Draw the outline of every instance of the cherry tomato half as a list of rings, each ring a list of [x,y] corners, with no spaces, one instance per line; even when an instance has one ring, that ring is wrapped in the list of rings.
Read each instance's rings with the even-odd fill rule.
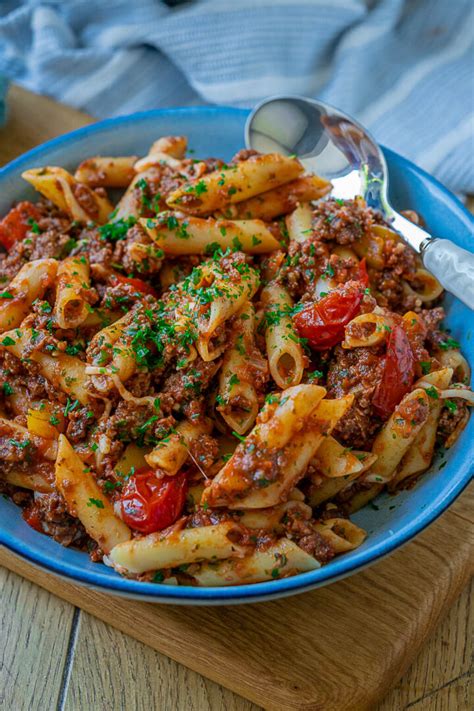
[[[385,419],[389,417],[406,393],[410,391],[415,375],[415,360],[408,337],[402,326],[395,326],[391,332],[388,340],[382,378],[375,391],[372,401],[374,408],[379,415]]]
[[[344,339],[344,327],[358,314],[364,291],[364,285],[357,281],[350,281],[345,285],[337,287],[326,296],[308,306],[294,316],[293,321],[299,336],[308,340],[309,345],[316,350],[324,350],[335,345]]]
[[[123,520],[132,528],[145,534],[162,530],[173,524],[181,514],[185,503],[187,492],[187,479],[185,473],[159,478],[153,470],[142,468],[130,477],[120,499]]]
[[[35,530],[42,533],[43,531],[41,520],[39,515],[38,510],[34,503],[23,509],[22,516],[26,523],[30,526]]]
[[[157,298],[159,297],[155,289],[149,284],[143,280],[139,278],[132,278],[126,277],[118,274],[114,276],[114,280],[119,283],[127,284],[131,286],[139,292],[146,295],[151,295]]]
[[[18,241],[22,240],[25,236],[27,231],[31,229],[31,220],[38,220],[41,216],[39,211],[31,202],[23,201],[10,210],[0,223],[0,243],[8,250]]]

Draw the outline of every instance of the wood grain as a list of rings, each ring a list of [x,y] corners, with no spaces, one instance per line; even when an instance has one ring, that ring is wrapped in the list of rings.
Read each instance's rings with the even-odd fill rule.
[[[470,542],[465,532],[472,519],[474,490],[472,486],[440,519],[408,546],[363,573],[331,586],[287,600],[240,607],[208,608],[186,608],[127,601],[73,585],[32,567],[6,551],[0,552],[0,562],[117,628],[267,709],[321,709],[332,711],[372,709],[403,674],[446,610],[468,581],[473,572]]]
[[[153,709],[169,709],[175,711],[259,711],[253,704],[182,666],[84,612],[81,617],[65,702],[63,707],[64,711],[89,711],[94,708],[103,711],[117,711],[121,709],[132,709],[136,711],[149,711]],[[104,654],[107,661],[104,665]]]
[[[33,709],[55,709],[59,699],[67,657],[68,645],[74,614],[74,606],[58,599],[39,587],[21,579],[13,573],[0,568],[0,628],[1,632],[0,659],[0,709],[7,711],[29,711]]]
[[[65,107],[46,97],[35,94],[16,86],[10,86],[7,98],[7,120],[4,126],[0,128],[0,166],[36,146],[50,139],[94,122],[90,116],[69,107]]]

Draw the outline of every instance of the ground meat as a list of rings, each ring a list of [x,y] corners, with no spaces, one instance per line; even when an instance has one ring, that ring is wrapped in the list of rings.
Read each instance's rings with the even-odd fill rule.
[[[80,234],[81,249],[87,253],[89,261],[91,265],[102,265],[108,272],[113,264],[113,245],[101,238],[99,231],[95,228],[84,228]]]
[[[208,388],[210,382],[221,365],[221,359],[205,362],[198,355],[186,369],[171,372],[163,383],[160,394],[162,405],[175,411],[182,411],[188,418],[196,414],[196,404],[198,405],[197,412],[203,414],[206,402],[201,394]]]
[[[320,563],[324,564],[333,558],[335,553],[331,545],[314,528],[311,520],[307,519],[297,507],[288,509],[282,522],[283,527],[286,535],[297,543],[297,545],[310,555],[314,556]]]
[[[259,152],[253,149],[241,149],[234,155],[230,163],[232,165],[236,164],[236,163],[248,160],[250,157],[260,155]]]
[[[118,264],[122,265],[126,273],[136,273],[140,275],[149,275],[157,273],[160,269],[163,261],[163,252],[159,249],[155,248],[154,244],[144,229],[140,224],[136,224],[127,231],[126,238],[116,242],[113,255],[113,261]]]
[[[151,405],[138,405],[132,402],[121,401],[113,413],[106,422],[100,425],[100,431],[105,433],[112,441],[117,439],[123,442],[135,441],[139,444],[154,444],[159,440],[164,438],[176,424],[176,420],[172,417],[160,417]]]
[[[84,528],[79,520],[69,515],[63,498],[59,493],[55,492],[49,494],[35,494],[34,508],[35,512],[39,519],[44,532],[51,536],[58,542],[64,546],[68,546],[74,544],[75,547],[82,548],[90,547],[91,541]]]
[[[334,436],[343,443],[361,449],[369,448],[374,435],[381,423],[372,406],[372,396],[381,378],[382,372],[382,366],[380,349],[376,347],[367,348],[363,347],[351,350],[346,350],[339,346],[334,349],[334,356],[330,363],[327,377],[328,397],[337,398],[352,392],[355,396],[354,403],[349,411],[339,422],[334,432]]]
[[[87,407],[81,407],[68,412],[68,420],[69,420],[66,431],[67,438],[74,444],[78,443],[87,438],[88,428],[94,423],[95,418],[91,417],[91,410]]]
[[[468,413],[468,408],[464,400],[458,398],[452,400],[456,407],[454,411],[445,406],[442,410],[437,429],[438,440],[444,443],[466,417]]]
[[[445,317],[445,310],[441,307],[437,307],[432,309],[425,309],[420,313],[427,328],[426,341],[427,346],[433,348],[439,348],[440,343],[443,343],[446,339],[446,333],[438,328],[440,323]]]
[[[189,449],[191,457],[199,470],[204,470],[205,473],[210,469],[218,457],[219,453],[219,445],[217,439],[208,434],[202,434],[197,439],[192,441]]]
[[[286,288],[294,300],[313,297],[316,283],[327,267],[329,260],[329,250],[327,246],[313,239],[308,239],[301,243],[292,241],[288,247],[288,253],[280,269],[277,280]]]
[[[91,189],[84,185],[79,183],[74,183],[71,187],[73,194],[80,206],[87,214],[92,221],[97,222],[99,215],[99,209],[92,192]]]
[[[333,241],[341,245],[350,244],[359,239],[365,234],[369,233],[371,227],[375,224],[383,224],[383,219],[381,215],[370,208],[363,207],[357,200],[351,200],[341,201],[333,199],[317,202],[313,215],[312,230],[318,240],[327,241]]]

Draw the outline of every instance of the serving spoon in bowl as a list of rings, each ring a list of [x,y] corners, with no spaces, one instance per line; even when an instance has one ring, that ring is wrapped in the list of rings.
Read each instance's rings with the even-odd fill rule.
[[[388,198],[388,171],[384,156],[379,146],[363,126],[346,114],[323,102],[296,96],[276,96],[265,100],[256,106],[248,118],[245,129],[246,146],[262,153],[277,152],[287,155],[295,155],[307,169],[330,181],[334,185],[330,196],[341,199],[350,199],[359,195],[363,197],[369,206],[381,211],[384,217],[409,245],[420,255],[425,266],[438,280],[442,285],[474,311],[474,254],[458,246],[449,240],[433,237],[429,233],[400,214],[391,205]]]

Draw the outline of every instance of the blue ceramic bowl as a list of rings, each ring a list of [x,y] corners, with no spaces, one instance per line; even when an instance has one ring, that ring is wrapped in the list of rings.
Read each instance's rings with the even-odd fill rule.
[[[353,519],[370,533],[362,546],[317,570],[286,579],[229,588],[207,588],[177,587],[126,580],[104,565],[92,563],[86,553],[62,547],[47,536],[37,533],[24,522],[17,507],[8,500],[0,499],[0,543],[34,564],[73,581],[115,594],[156,602],[191,604],[228,604],[272,599],[309,590],[352,574],[390,553],[411,539],[437,518],[454,500],[467,485],[474,469],[474,416],[470,421],[455,446],[446,456],[446,464],[437,462],[412,490],[393,497],[384,495],[377,499],[377,509],[367,507],[356,514]],[[226,108],[189,108],[155,111],[103,121],[51,141],[31,151],[0,170],[0,214],[4,214],[13,200],[35,197],[32,190],[19,177],[24,169],[49,164],[72,168],[86,157],[100,154],[109,155],[145,154],[150,144],[160,135],[183,134],[189,136],[189,144],[197,156],[218,156],[228,160],[243,144],[246,111]],[[422,214],[430,231],[436,235],[449,238],[465,248],[472,247],[473,219],[458,200],[439,183],[414,165],[393,152],[385,150],[391,181],[391,199],[397,208],[414,208]],[[461,342],[464,355],[474,365],[474,314],[460,303],[447,297],[447,324],[455,338]]]

